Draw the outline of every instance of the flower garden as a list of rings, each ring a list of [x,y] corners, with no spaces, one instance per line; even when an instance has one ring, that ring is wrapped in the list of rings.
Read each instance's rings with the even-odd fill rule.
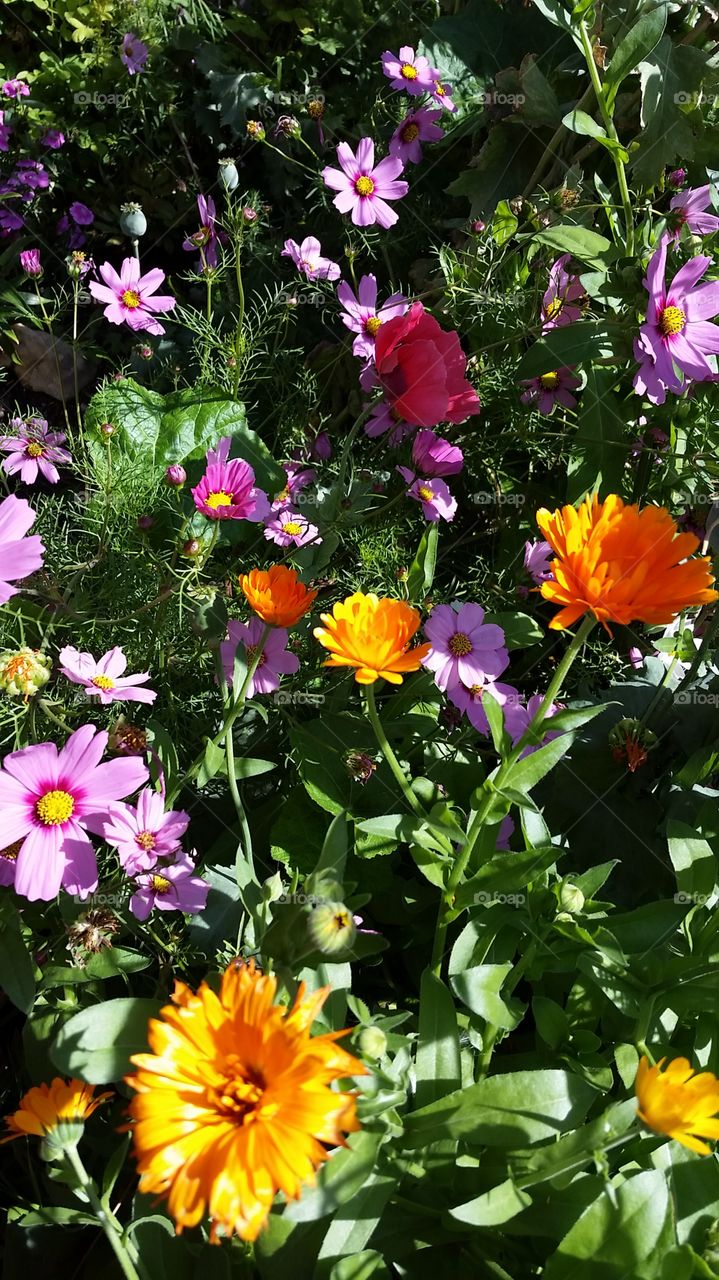
[[[459,1271],[481,1280],[687,1280],[719,1276],[719,616],[716,560],[719,555],[719,15],[713,1],[379,0],[6,0],[0,61],[0,1167],[2,1280],[21,1280],[36,1266],[59,1280],[453,1280]]]

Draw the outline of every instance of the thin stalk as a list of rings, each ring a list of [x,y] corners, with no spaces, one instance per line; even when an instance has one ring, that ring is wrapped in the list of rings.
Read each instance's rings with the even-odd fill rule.
[[[417,815],[424,819],[426,815],[417,797],[412,790],[409,782],[388,740],[377,711],[373,684],[365,687],[367,713],[381,751],[395,778],[398,783],[409,806]]]
[[[585,21],[579,21],[579,32],[590,78],[607,135],[618,144],[618,135],[608,108],[597,66],[595,61],[589,32]],[[634,220],[624,161],[620,157],[616,150],[612,149],[612,158],[614,163],[624,214],[626,233],[625,246],[627,257],[634,256]]]
[[[56,368],[58,380],[58,388],[60,393],[66,427],[69,433],[71,433],[71,429],[65,396],[64,395],[61,371],[54,333],[52,326],[52,321],[47,312],[40,290],[38,281],[36,277],[35,285],[38,301],[47,330],[52,340],[52,347]]]
[[[76,1148],[70,1148],[65,1151],[66,1158],[74,1173],[92,1209],[98,1224],[103,1231],[114,1254],[126,1280],[144,1280],[144,1274],[139,1268],[139,1260],[136,1255],[134,1259],[130,1256],[129,1248],[123,1241],[121,1227],[114,1215],[103,1207],[93,1180],[89,1177]]]
[[[241,263],[242,243],[243,243],[241,233],[237,241],[235,255],[235,271],[239,305],[235,343],[235,367],[233,381],[233,398],[237,400],[241,368],[241,358],[243,347],[243,333],[245,309],[245,297]]]

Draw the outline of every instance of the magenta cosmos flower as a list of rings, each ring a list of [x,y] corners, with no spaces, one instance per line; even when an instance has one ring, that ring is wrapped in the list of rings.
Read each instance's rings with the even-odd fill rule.
[[[330,281],[338,280],[340,273],[340,268],[338,264],[322,255],[320,242],[314,236],[308,236],[299,244],[291,239],[286,240],[280,256],[287,256],[291,258],[295,266],[310,280],[326,279]]]
[[[425,519],[430,522],[437,522],[440,518],[449,521],[453,520],[457,510],[457,502],[443,479],[415,477],[415,473],[409,469],[401,466],[396,468],[409,485],[407,496],[421,505]]]
[[[232,439],[227,437],[220,440],[216,449],[208,451],[206,472],[197,486],[191,490],[196,507],[209,519],[217,520],[232,519],[243,519],[256,522],[265,520],[270,514],[270,504],[266,493],[255,486],[255,476],[252,467],[242,459],[228,460]]]
[[[525,570],[538,587],[545,581],[553,580],[554,575],[549,563],[553,557],[553,550],[545,540],[525,541],[524,560],[524,566]]]
[[[217,265],[218,257],[217,250],[218,238],[216,230],[216,207],[212,198],[200,194],[197,198],[197,202],[200,224],[200,229],[191,235],[186,237],[182,246],[183,250],[191,252],[199,249],[200,253],[199,271],[203,271],[208,267],[213,268]]]
[[[107,809],[107,820],[103,827],[103,837],[108,844],[116,849],[121,865],[129,876],[151,869],[159,858],[173,854],[180,846],[181,840],[189,824],[189,815],[183,811],[165,811],[163,796],[148,787],[139,792],[135,806],[124,803],[110,804]]]
[[[458,109],[452,98],[452,87],[441,80],[441,74],[437,69],[433,69],[431,74],[432,76],[432,84],[429,90],[431,96],[440,107],[453,113]]]
[[[20,580],[39,570],[43,563],[45,547],[38,535],[26,536],[36,518],[36,514],[25,499],[10,495],[0,503],[0,604],[4,604],[19,591],[11,582]]]
[[[409,304],[408,299],[399,293],[393,294],[379,307],[377,307],[377,280],[373,274],[361,276],[356,296],[349,284],[344,281],[337,286],[337,297],[343,309],[341,316],[344,325],[357,335],[353,343],[353,354],[360,357],[373,358],[376,335],[383,322],[405,313]]]
[[[483,705],[483,699],[487,693],[500,705],[506,718],[511,711],[512,706],[521,701],[521,696],[515,688],[492,679],[488,679],[469,686],[459,683],[448,688],[447,697],[452,704],[465,714],[477,732],[488,736],[490,732],[489,723]]]
[[[60,672],[73,683],[84,687],[88,697],[97,697],[101,705],[107,705],[115,701],[131,701],[152,704],[158,694],[150,689],[139,687],[150,678],[148,672],[127,676],[123,675],[127,665],[127,659],[122,649],[116,646],[96,661],[90,653],[81,652],[70,646],[66,646],[59,652]]]
[[[288,629],[272,627],[265,640],[258,665],[249,682],[247,692],[248,697],[275,692],[279,688],[281,675],[293,675],[299,670],[300,662],[296,655],[287,651]],[[228,621],[228,639],[220,645],[220,654],[224,672],[229,686],[233,683],[235,655],[239,645],[243,646],[247,663],[251,663],[255,656],[265,628],[260,618],[253,618],[248,624],[233,620]]]
[[[56,484],[60,479],[55,463],[63,464],[71,461],[70,453],[61,447],[66,438],[64,433],[49,432],[47,421],[41,418],[32,418],[27,420],[13,420],[13,426],[18,425],[18,435],[0,437],[0,451],[8,454],[1,467],[9,475],[19,474],[23,483],[34,484],[40,473],[49,483]]]
[[[0,109],[0,151],[7,152],[9,149],[9,143],[12,133],[12,126],[4,122],[4,111]]]
[[[88,831],[101,835],[109,802],[123,799],[148,781],[148,772],[142,761],[132,758],[100,763],[109,736],[92,725],[85,725],[72,734],[61,751],[52,743],[36,744],[5,756],[0,774],[0,805],[2,809],[3,839],[10,843],[23,840],[17,857],[15,891],[28,899],[50,901],[63,886],[68,892],[85,896],[97,887],[97,864]]]
[[[5,81],[2,86],[2,92],[4,96],[13,99],[30,95],[30,89],[28,85],[22,81],[16,78],[11,80]]]
[[[677,239],[682,228],[685,224],[693,234],[700,236],[712,234],[719,228],[719,218],[714,214],[706,213],[707,209],[712,207],[711,190],[710,184],[687,190],[675,196],[670,203],[670,210],[674,216],[669,218],[673,229],[669,234],[671,239]]]
[[[273,511],[282,511],[293,504],[295,497],[316,480],[317,474],[314,468],[309,468],[297,463],[286,463],[282,465],[287,477],[286,485],[275,496],[271,506]]]
[[[431,69],[427,58],[416,54],[411,46],[402,46],[398,55],[386,50],[381,56],[381,62],[384,75],[390,80],[390,88],[399,91],[405,91],[414,97],[430,91],[432,83]]]
[[[420,164],[422,157],[422,142],[439,142],[444,136],[444,132],[435,121],[441,118],[441,110],[423,107],[410,112],[396,129],[389,143],[389,154],[400,158],[404,164],[409,163]]]
[[[268,520],[264,530],[265,538],[282,547],[301,547],[311,542],[316,545],[322,542],[322,538],[318,536],[319,529],[302,514],[285,508]]]
[[[550,414],[557,403],[567,408],[574,408],[578,402],[572,393],[581,383],[580,378],[576,377],[569,367],[564,367],[530,379],[523,380],[522,385],[527,388],[520,398],[522,404],[533,404],[541,414]]]
[[[571,259],[571,254],[564,254],[555,261],[550,270],[548,286],[542,301],[542,334],[556,327],[563,327],[581,318],[588,297],[579,278],[571,275],[566,270],[566,265]]]
[[[412,460],[417,470],[421,475],[429,477],[442,477],[459,473],[463,470],[464,458],[461,449],[452,445],[446,439],[439,437],[430,429],[421,429],[415,437],[412,446]]]
[[[503,629],[497,625],[484,623],[485,611],[476,603],[464,603],[456,610],[450,605],[436,605],[424,626],[424,634],[432,645],[431,651],[422,661],[424,666],[434,673],[436,685],[444,693],[459,683],[470,687],[476,684],[483,684],[498,677],[508,666],[509,660]]]
[[[339,193],[334,198],[333,203],[340,213],[350,213],[353,223],[359,226],[378,224],[386,230],[397,222],[398,216],[386,202],[403,198],[408,192],[408,182],[398,180],[403,170],[402,161],[396,157],[387,157],[374,167],[374,143],[369,137],[359,140],[356,156],[347,142],[338,144],[337,153],[340,169],[325,167],[321,174],[326,185]]]
[[[535,715],[538,711],[543,701],[543,695],[539,694],[531,696],[525,704],[520,697],[510,700],[505,709],[505,727],[510,736],[513,746],[517,744],[524,735]],[[547,730],[543,729],[540,741],[525,747],[520,756],[522,759],[538,750],[540,746],[562,735],[562,730]],[[563,705],[552,703],[547,711],[545,720],[554,716],[563,709]]]
[[[20,251],[19,257],[21,266],[26,275],[32,278],[39,278],[42,274],[43,270],[41,262],[41,251],[36,248]]]
[[[100,266],[99,273],[105,283],[89,282],[90,293],[96,300],[108,303],[103,313],[108,321],[117,325],[125,323],[134,331],[145,331],[157,335],[163,335],[166,329],[154,318],[154,314],[171,311],[176,305],[176,299],[170,295],[152,296],[165,279],[165,273],[155,268],[141,277],[139,263],[135,257],[124,258],[120,274],[107,262]]]
[[[708,322],[719,313],[719,282],[715,281],[697,287],[697,282],[714,260],[699,254],[681,267],[668,287],[665,282],[666,262],[668,242],[664,238],[650,260],[643,283],[649,294],[646,319],[634,344],[634,354],[640,365],[633,381],[634,389],[655,404],[664,404],[667,391],[678,394],[684,391],[687,377],[700,382],[715,379],[716,371],[708,358],[719,352],[719,326]]]
[[[41,137],[41,145],[45,146],[53,150],[58,150],[62,148],[66,140],[64,135],[60,130],[50,129]]]
[[[147,46],[132,32],[127,32],[123,37],[120,54],[121,61],[131,76],[142,72],[147,61],[149,51]]]
[[[130,899],[130,910],[140,922],[146,920],[153,909],[180,911],[189,915],[196,915],[204,909],[210,887],[207,882],[192,875],[196,867],[187,854],[179,853],[171,864],[162,864],[152,871],[138,877],[136,891]]]

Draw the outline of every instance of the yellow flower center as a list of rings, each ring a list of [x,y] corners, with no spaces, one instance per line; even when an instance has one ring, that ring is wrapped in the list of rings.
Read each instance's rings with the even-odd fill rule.
[[[258,649],[258,644],[246,646],[246,654],[248,665],[252,664]],[[267,653],[263,650],[257,663],[256,670],[262,667],[267,662]]]
[[[289,487],[287,486],[282,490],[275,495],[275,501],[277,502],[284,503],[288,501],[290,496],[289,491]]]
[[[74,812],[75,804],[74,796],[63,790],[51,790],[37,800],[35,807],[36,815],[44,825],[51,826],[60,825],[66,822]]]
[[[152,875],[151,886],[154,893],[162,895],[167,893],[171,888],[171,882],[165,877],[158,874]]]
[[[341,932],[352,927],[353,923],[352,918],[347,910],[342,910],[335,913],[332,924],[337,933]]]
[[[482,699],[484,688],[481,684],[476,684],[469,687],[469,694],[474,698]]]
[[[544,390],[555,390],[559,384],[559,377],[558,372],[554,371],[540,376],[539,381]]]
[[[465,656],[472,652],[472,643],[469,637],[465,633],[457,632],[450,638],[448,646],[451,653],[456,657]]]
[[[232,505],[233,495],[224,491],[218,491],[209,495],[206,500],[206,505],[212,509],[216,509]]]
[[[364,327],[366,332],[371,336],[375,336],[382,324],[382,320],[377,316],[371,316],[365,320]]]
[[[671,336],[681,333],[685,327],[686,323],[686,318],[685,314],[679,307],[673,306],[668,306],[662,312],[659,318],[659,328],[661,333],[665,336]]]
[[[561,312],[563,305],[563,300],[559,297],[554,297],[544,308],[544,314],[547,319],[553,319]]]
[[[227,1079],[213,1091],[216,1109],[231,1119],[241,1124],[251,1119],[254,1112],[261,1102],[266,1088],[265,1080],[260,1072],[249,1068],[234,1055],[229,1055],[226,1061]]]
[[[375,189],[375,185],[372,179],[364,175],[357,178],[355,182],[355,190],[360,196],[365,197],[372,195]]]
[[[419,127],[414,123],[410,123],[405,125],[401,132],[401,140],[406,143],[409,143],[415,140],[419,135]]]
[[[295,521],[287,521],[282,524],[282,531],[289,536],[299,536],[302,532],[302,525]]]
[[[134,309],[138,307],[141,301],[139,293],[135,290],[129,289],[123,292],[121,299],[124,305],[130,309]]]
[[[26,451],[28,456],[32,458],[43,457],[44,451],[41,445],[37,442],[33,442],[28,445]]]
[[[156,844],[156,835],[148,830],[146,830],[137,834],[135,838],[136,844],[146,851],[153,850]]]
[[[115,687],[114,681],[109,677],[105,675],[99,675],[91,678],[91,683],[101,690],[109,690]]]
[[[406,63],[401,66],[401,74],[404,79],[414,81],[418,75],[417,69],[411,64]]]
[[[445,89],[443,85],[438,82],[435,87],[434,93],[439,97],[445,96]]]
[[[433,490],[427,485],[421,485],[418,490],[418,494],[422,501],[427,502],[431,501],[434,497]]]

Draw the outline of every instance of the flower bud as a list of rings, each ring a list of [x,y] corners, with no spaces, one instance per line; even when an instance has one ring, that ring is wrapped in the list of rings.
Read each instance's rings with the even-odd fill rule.
[[[342,902],[324,902],[312,910],[309,915],[308,927],[310,936],[317,949],[325,954],[330,955],[343,951],[353,944],[356,934],[356,925],[349,909]]]
[[[185,541],[182,547],[182,555],[189,558],[194,558],[200,553],[201,545],[197,539],[192,538]]]
[[[265,136],[265,129],[261,122],[257,121],[248,121],[246,125],[246,132],[248,137],[256,141],[264,140]]]
[[[684,186],[687,180],[687,170],[680,167],[670,172],[667,176],[667,185],[674,190],[679,190]]]
[[[387,1048],[387,1039],[385,1033],[377,1026],[364,1027],[360,1034],[358,1042],[360,1052],[365,1058],[378,1059],[383,1056]]]
[[[184,467],[180,464],[170,464],[167,468],[165,474],[165,480],[168,485],[175,488],[181,488],[185,483],[187,479],[187,475]]]
[[[144,514],[137,518],[137,528],[143,532],[150,530],[153,526],[155,522],[153,516],[149,514]]]
[[[43,271],[40,259],[40,249],[30,249],[20,252],[20,263],[25,274],[31,278],[38,278],[42,275]]]
[[[124,234],[133,239],[141,237],[147,230],[147,222],[144,214],[139,204],[132,202],[121,206],[120,227]]]
[[[218,180],[227,192],[233,192],[237,187],[239,183],[239,175],[234,161],[229,158],[221,158],[218,162]]]
[[[134,349],[135,353],[140,359],[147,360],[152,359],[154,352],[152,347],[146,344],[139,344]]]
[[[279,137],[283,136],[296,138],[301,135],[301,128],[298,120],[294,116],[288,115],[281,115],[278,119],[275,129],[275,137]]]
[[[144,729],[127,721],[124,715],[121,715],[110,731],[108,743],[109,750],[117,754],[125,756],[144,756],[147,751],[148,745],[147,733]]]
[[[325,111],[325,105],[323,101],[319,99],[312,99],[307,102],[306,107],[308,115],[315,120],[321,120]]]
[[[470,224],[470,229],[474,234],[481,235],[486,229],[486,222],[480,218],[473,220]]]
[[[561,887],[559,897],[559,903],[562,911],[574,915],[582,912],[585,902],[585,897],[582,891],[575,885],[566,880]]]
[[[250,205],[243,207],[242,212],[242,216],[244,221],[251,224],[257,221],[258,215],[257,211]]]
[[[15,697],[29,697],[38,692],[49,680],[52,667],[51,659],[38,650],[26,646],[16,651],[7,650],[0,652],[0,687],[7,695]]]
[[[101,424],[99,429],[101,433],[105,436],[109,438],[114,434],[116,429],[114,424],[108,421]]]

